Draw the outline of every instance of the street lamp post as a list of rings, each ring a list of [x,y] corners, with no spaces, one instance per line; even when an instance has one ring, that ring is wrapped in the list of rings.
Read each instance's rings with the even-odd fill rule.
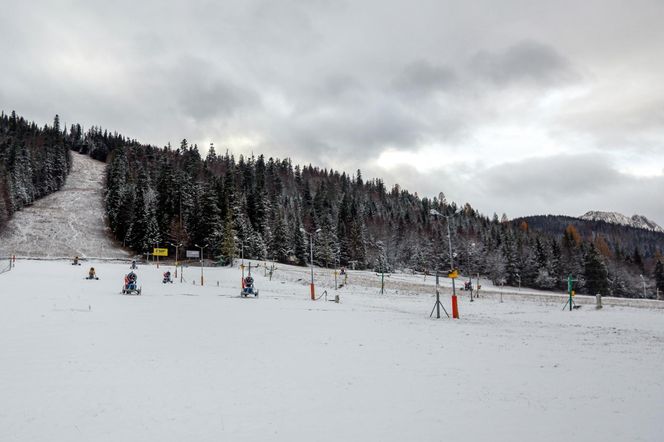
[[[239,239],[236,235],[234,238],[235,240],[240,242],[241,244],[241,266],[240,264],[242,276],[241,282],[242,287],[244,287],[242,284],[244,284],[244,241]]]
[[[175,261],[175,273],[174,277],[177,278],[178,276],[178,269],[179,251],[179,247],[180,247],[184,244],[178,243],[176,243],[168,242],[169,245],[174,246],[176,250]]]
[[[444,217],[447,222],[447,232],[449,249],[450,263],[450,272],[454,271],[453,255],[452,250],[451,238],[450,225],[450,218],[456,214],[456,212],[450,215],[444,215],[434,209],[430,209],[430,214],[434,216]],[[452,278],[452,308],[453,318],[457,319],[459,318],[457,297],[455,287],[455,278]],[[440,318],[440,312],[438,311],[437,317]]]
[[[207,247],[208,246],[200,246],[196,244],[195,243],[195,247],[197,247],[201,249],[200,258],[200,262],[201,274],[200,281],[202,287],[204,284],[203,265],[203,249]]]
[[[313,252],[313,237],[322,230],[320,228],[312,233],[306,232],[303,227],[299,230],[309,236],[310,240],[310,255],[311,275],[310,292],[312,300],[315,300],[314,271]]]

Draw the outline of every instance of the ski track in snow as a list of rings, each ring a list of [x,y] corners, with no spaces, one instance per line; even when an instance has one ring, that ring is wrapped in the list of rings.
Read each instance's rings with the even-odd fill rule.
[[[103,185],[105,173],[105,164],[72,151],[72,169],[63,188],[43,198],[15,213],[0,238],[0,256],[37,257],[92,257],[125,258],[129,257],[129,253],[118,246],[113,240],[105,223],[105,214],[103,198]]]

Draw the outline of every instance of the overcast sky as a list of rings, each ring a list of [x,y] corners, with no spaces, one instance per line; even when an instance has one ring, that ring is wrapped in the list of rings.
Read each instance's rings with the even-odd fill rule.
[[[365,178],[382,177],[388,186],[395,183],[422,196],[435,196],[442,190],[450,200],[469,203],[487,215],[507,213],[510,218],[530,214],[580,215],[589,210],[619,211],[627,215],[642,214],[664,226],[664,3],[660,1],[439,1],[335,1],[329,0],[257,1],[107,1],[27,2],[0,0],[0,110],[15,111],[31,120],[49,123],[57,112],[63,122],[102,126],[153,145],[178,144],[183,137],[205,149],[213,141],[218,150],[228,148],[236,155],[253,152],[350,172],[360,168]]]

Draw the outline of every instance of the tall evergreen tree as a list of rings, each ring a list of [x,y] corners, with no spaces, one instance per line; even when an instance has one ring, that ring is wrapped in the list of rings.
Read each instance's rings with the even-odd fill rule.
[[[584,271],[586,292],[589,294],[594,294],[599,293],[605,295],[609,294],[609,287],[608,272],[605,264],[594,245],[592,242],[585,256],[585,267]]]

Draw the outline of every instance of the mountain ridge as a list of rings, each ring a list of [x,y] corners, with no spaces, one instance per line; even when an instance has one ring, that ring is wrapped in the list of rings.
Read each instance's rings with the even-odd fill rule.
[[[618,212],[594,211],[588,211],[583,215],[578,217],[579,219],[591,221],[602,221],[613,224],[617,224],[637,228],[648,230],[661,233],[664,233],[664,229],[653,221],[642,215],[635,214],[630,217]]]

